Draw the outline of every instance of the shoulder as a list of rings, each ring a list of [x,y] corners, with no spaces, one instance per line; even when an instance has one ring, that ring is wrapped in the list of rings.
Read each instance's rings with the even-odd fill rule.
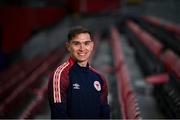
[[[89,69],[93,72],[99,77],[100,77],[100,79],[104,82],[106,82],[106,79],[105,78],[101,73],[91,66],[89,66]]]
[[[69,62],[66,62],[62,64],[55,69],[53,73],[53,77],[54,79],[58,78],[63,74],[68,74],[69,70],[71,66]]]
[[[96,70],[96,69],[91,66],[89,66],[89,69],[95,73],[99,75],[101,74]]]

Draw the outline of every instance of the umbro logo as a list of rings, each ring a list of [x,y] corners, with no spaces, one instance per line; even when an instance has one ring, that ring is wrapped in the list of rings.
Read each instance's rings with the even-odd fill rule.
[[[80,85],[78,83],[74,83],[73,85],[73,89],[80,89]]]

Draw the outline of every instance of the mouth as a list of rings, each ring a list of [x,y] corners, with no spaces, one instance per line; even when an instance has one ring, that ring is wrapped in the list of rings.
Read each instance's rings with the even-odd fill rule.
[[[78,53],[79,56],[85,56],[87,54],[85,53]]]

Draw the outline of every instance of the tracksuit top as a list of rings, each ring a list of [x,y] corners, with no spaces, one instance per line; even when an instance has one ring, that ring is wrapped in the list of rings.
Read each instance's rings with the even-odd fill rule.
[[[68,119],[74,118],[78,119],[79,118],[91,119],[96,118],[102,118],[106,119],[110,118],[110,113],[109,106],[107,102],[107,85],[105,79],[93,68],[88,64],[85,68],[80,66],[70,57],[68,61],[58,67],[53,73],[50,77],[48,88],[49,101],[51,112],[51,118],[70,118]]]

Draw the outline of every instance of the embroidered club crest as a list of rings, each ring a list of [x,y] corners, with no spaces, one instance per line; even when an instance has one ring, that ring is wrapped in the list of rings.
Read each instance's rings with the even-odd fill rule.
[[[100,91],[101,90],[101,86],[99,82],[100,81],[94,81],[94,86],[97,91]]]

